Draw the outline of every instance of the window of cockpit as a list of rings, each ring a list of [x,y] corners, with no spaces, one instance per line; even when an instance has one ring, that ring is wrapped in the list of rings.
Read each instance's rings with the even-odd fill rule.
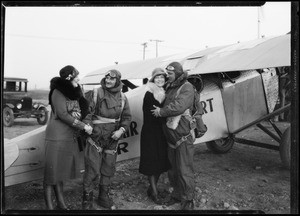
[[[200,57],[189,58],[184,61],[183,65],[182,65],[185,70],[191,70],[195,69],[198,64],[200,63],[202,56]]]
[[[233,71],[229,72],[224,72],[220,74],[222,74],[222,78],[225,79],[233,80],[237,78],[241,75],[241,71]]]
[[[203,89],[204,87],[204,85],[201,75],[197,74],[193,74],[195,75],[189,75],[187,79],[196,89],[199,94]]]

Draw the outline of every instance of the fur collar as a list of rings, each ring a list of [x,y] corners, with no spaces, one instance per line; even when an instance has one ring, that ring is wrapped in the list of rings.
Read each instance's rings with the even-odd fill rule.
[[[160,104],[164,101],[165,97],[165,91],[162,87],[158,87],[157,85],[152,82],[148,82],[146,88],[146,90],[152,93],[153,93],[154,97]]]
[[[50,106],[51,104],[52,106],[51,97],[54,90],[55,89],[56,89],[62,93],[65,97],[71,100],[77,100],[79,103],[82,114],[82,115],[84,118],[88,111],[88,105],[89,107],[88,101],[84,98],[82,89],[81,88],[79,84],[77,87],[74,87],[70,81],[63,79],[59,77],[55,77],[51,79],[50,84],[50,90],[48,98]]]
[[[63,79],[59,77],[54,77],[50,82],[50,92],[54,90],[55,89],[59,90],[63,95],[71,100],[78,100],[81,96],[82,98],[83,94],[80,85],[79,85],[76,87],[74,87],[70,81]],[[49,101],[50,103],[50,100]]]

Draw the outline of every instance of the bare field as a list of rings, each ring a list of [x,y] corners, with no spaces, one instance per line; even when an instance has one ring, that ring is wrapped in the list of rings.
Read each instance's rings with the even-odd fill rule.
[[[233,146],[232,150],[225,154],[215,154],[208,150],[205,144],[196,144],[194,157],[196,189],[195,194],[195,209],[204,211],[211,210],[250,210],[261,211],[268,214],[286,214],[290,213],[290,171],[283,168],[278,151],[237,144]],[[111,194],[119,210],[159,210],[163,212],[165,210],[178,210],[180,207],[178,203],[172,206],[160,206],[156,205],[147,197],[146,192],[148,186],[147,177],[142,175],[138,172],[139,162],[139,158],[126,161],[119,162],[117,166],[117,171],[112,181],[111,190]],[[43,194],[42,180],[5,187],[4,200],[5,210],[41,210],[45,209]],[[81,210],[82,190],[82,180],[81,178],[74,181],[66,182],[65,193],[66,202],[71,210]],[[5,138],[11,138],[36,128],[40,127],[34,119],[32,120],[19,120],[12,128],[5,128],[4,135]],[[241,137],[267,143],[279,145],[257,127],[252,127],[238,134]],[[159,191],[163,194],[167,195],[171,190],[167,176],[164,173],[159,182]],[[283,130],[290,124],[278,121],[279,128]],[[104,210],[95,203],[95,208],[99,210]],[[98,193],[95,190],[95,200]]]

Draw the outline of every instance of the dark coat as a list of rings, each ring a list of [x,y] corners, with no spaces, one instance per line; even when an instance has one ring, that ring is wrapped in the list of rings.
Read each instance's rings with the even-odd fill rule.
[[[155,117],[150,111],[154,109],[153,105],[160,107],[163,105],[157,101],[154,97],[153,92],[147,91],[144,97],[143,104],[143,117],[144,123],[142,127],[141,133],[141,137],[140,144],[141,142],[140,153],[140,161],[139,172],[145,175],[153,175],[160,174],[166,171],[170,168],[170,165],[167,154],[167,144],[162,128],[162,124],[164,123],[164,119]]]
[[[45,183],[50,185],[55,184],[59,181],[61,181],[79,177],[80,171],[83,167],[83,161],[80,161],[79,150],[77,139],[80,130],[83,130],[85,124],[81,121],[82,115],[82,111],[86,112],[88,110],[83,110],[88,108],[88,104],[82,96],[82,91],[80,86],[74,88],[70,81],[57,77],[56,77],[51,80],[49,98],[49,103],[51,106],[51,113],[45,134],[45,172],[44,179]]]
[[[72,140],[75,133],[79,130],[83,130],[85,124],[80,121],[84,116],[82,116],[83,113],[86,114],[88,109],[88,103],[83,96],[80,86],[76,87],[76,88],[72,86],[71,82],[63,79],[59,77],[56,77],[51,80],[49,98],[49,103],[51,106],[51,112],[50,119],[47,126],[46,131],[46,140]],[[81,117],[76,117],[75,115],[76,111]]]

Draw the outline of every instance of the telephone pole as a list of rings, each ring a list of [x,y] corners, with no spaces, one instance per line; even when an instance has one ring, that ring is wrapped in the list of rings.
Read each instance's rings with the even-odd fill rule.
[[[158,42],[164,42],[162,40],[154,39],[150,39],[151,42],[154,41],[156,42],[156,57],[158,57]]]
[[[145,58],[145,50],[147,46],[147,42],[141,44],[143,47],[143,61]]]

